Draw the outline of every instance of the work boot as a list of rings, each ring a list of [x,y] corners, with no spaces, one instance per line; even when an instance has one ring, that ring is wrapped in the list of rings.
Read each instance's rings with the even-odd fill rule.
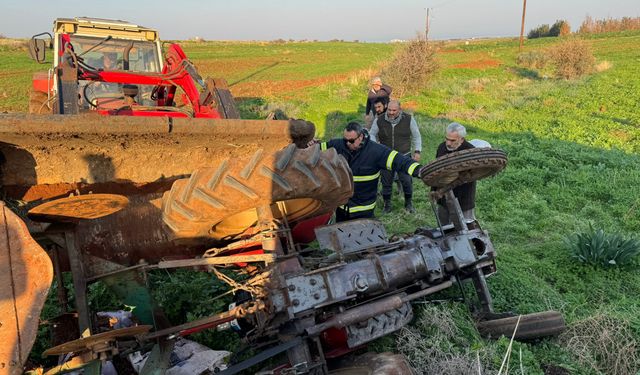
[[[406,199],[405,202],[405,209],[408,213],[412,213],[412,214],[416,212],[416,211],[412,204],[412,200],[410,199]]]
[[[391,213],[392,209],[391,200],[389,199],[390,200],[385,199],[384,202],[383,213]]]

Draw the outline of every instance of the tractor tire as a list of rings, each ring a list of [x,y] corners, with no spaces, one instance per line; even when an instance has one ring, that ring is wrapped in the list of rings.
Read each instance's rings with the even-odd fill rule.
[[[253,157],[244,159],[226,159],[214,167],[198,169],[187,179],[176,180],[170,191],[165,192],[162,201],[163,220],[172,231],[175,239],[183,239],[203,237],[212,237],[217,240],[232,240],[256,224],[258,220],[256,208],[270,205],[275,218],[281,217],[277,202],[283,202],[287,220],[291,224],[301,220],[329,212],[348,201],[353,192],[352,174],[346,160],[332,149],[322,152],[318,144],[302,150],[292,144],[272,155],[265,155],[262,149],[255,152]]]
[[[52,113],[52,111],[48,105],[47,106],[48,97],[47,93],[31,89],[29,99],[29,104],[28,113],[33,114],[45,114]]]
[[[400,354],[395,354],[387,352],[383,353],[375,353],[369,352],[362,355],[343,359],[336,365],[330,366],[329,374],[334,375],[413,375],[416,373],[409,364],[406,357]]]
[[[554,335],[561,333],[566,327],[563,317],[558,311],[546,311],[545,312],[522,315],[515,335],[515,339],[521,341],[526,341]],[[478,322],[476,325],[480,334],[485,337],[496,338],[503,336],[511,339],[519,316],[511,317]]]
[[[504,169],[507,163],[507,157],[505,152],[489,148],[473,148],[445,155],[440,157],[423,167],[420,172],[420,176],[424,183],[432,187],[442,188],[453,187],[478,180],[495,175]]]

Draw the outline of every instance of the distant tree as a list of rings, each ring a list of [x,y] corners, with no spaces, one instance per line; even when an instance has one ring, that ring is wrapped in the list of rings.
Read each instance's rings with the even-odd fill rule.
[[[569,23],[565,20],[557,20],[551,27],[549,30],[549,36],[551,36],[555,37],[568,35],[570,32],[570,28]]]
[[[548,24],[543,24],[534,29],[530,30],[527,36],[528,39],[532,39],[537,38],[550,36],[549,35],[550,28]]]
[[[640,30],[640,17],[624,17],[621,19],[615,19],[611,18],[596,20],[589,16],[587,16],[579,28],[578,33],[584,34],[585,33],[596,33],[613,32],[629,30]]]

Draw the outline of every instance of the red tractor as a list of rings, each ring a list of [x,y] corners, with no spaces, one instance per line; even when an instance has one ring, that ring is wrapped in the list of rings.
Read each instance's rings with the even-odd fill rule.
[[[86,111],[94,111],[104,115],[147,116],[211,118],[239,118],[224,80],[203,79],[178,44],[170,44],[163,59],[161,45],[157,31],[127,22],[87,18],[61,18],[54,21],[53,35],[46,33],[35,35],[28,44],[31,57],[41,63],[45,61],[47,41],[36,37],[48,34],[50,39],[49,44],[53,49],[53,66],[48,72],[34,74],[30,106],[30,113],[46,113],[75,114]]]

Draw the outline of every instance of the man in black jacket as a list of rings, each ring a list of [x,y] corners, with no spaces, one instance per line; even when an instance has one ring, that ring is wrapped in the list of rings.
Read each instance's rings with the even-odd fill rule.
[[[337,138],[320,144],[322,150],[332,147],[346,159],[353,173],[354,193],[346,205],[339,207],[336,211],[336,222],[362,218],[373,218],[377,195],[377,188],[381,170],[392,170],[398,172],[404,172],[415,177],[419,176],[420,165],[410,158],[405,156],[378,143],[370,141],[368,131],[356,122],[350,122],[345,128],[342,138]]]
[[[465,140],[466,134],[466,130],[464,126],[458,123],[454,122],[447,126],[445,140],[437,147],[436,158],[455,152],[473,148],[473,145]],[[474,210],[475,204],[476,182],[475,181],[458,186],[452,190],[458,200],[464,217],[467,221],[471,221],[475,220],[475,215]],[[444,198],[438,201],[438,217],[442,226],[451,222],[450,216]]]

